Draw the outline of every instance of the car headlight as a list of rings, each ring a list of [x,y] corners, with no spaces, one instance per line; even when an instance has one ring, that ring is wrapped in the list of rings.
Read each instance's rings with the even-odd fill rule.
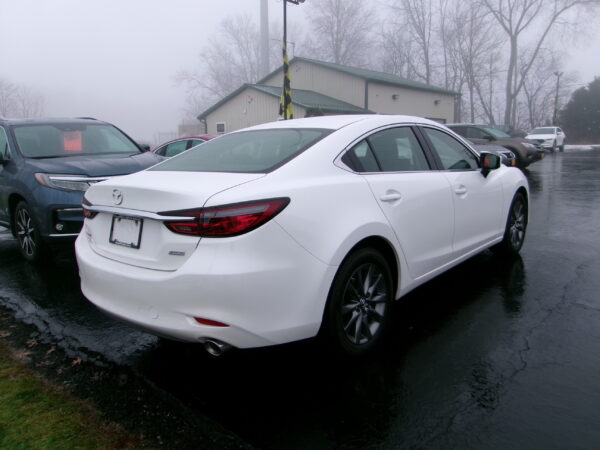
[[[105,180],[109,177],[89,177],[82,175],[65,175],[57,174],[35,173],[35,179],[42,185],[53,188],[70,191],[80,191],[85,192],[94,183]]]

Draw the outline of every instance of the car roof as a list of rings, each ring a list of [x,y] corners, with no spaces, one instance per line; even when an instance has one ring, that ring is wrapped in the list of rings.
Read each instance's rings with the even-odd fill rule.
[[[371,123],[374,125],[392,123],[404,123],[409,124],[413,123],[424,124],[440,125],[440,123],[420,117],[413,116],[399,115],[367,114],[363,115],[344,115],[318,116],[306,118],[286,120],[281,120],[253,126],[243,130],[275,129],[278,128],[315,128],[337,130],[342,128],[348,125],[361,122],[366,123]]]
[[[79,123],[84,123],[105,124],[110,125],[106,122],[102,121],[92,118],[87,117],[83,118],[80,117],[76,118],[28,118],[24,119],[1,118],[0,121],[1,122],[8,125],[47,125],[56,124]]]

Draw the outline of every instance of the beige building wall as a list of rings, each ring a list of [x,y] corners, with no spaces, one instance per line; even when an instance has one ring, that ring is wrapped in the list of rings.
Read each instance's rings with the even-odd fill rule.
[[[454,96],[446,94],[430,92],[421,90],[414,90],[370,82],[368,89],[368,109],[383,114],[402,114],[418,116],[433,119],[442,119],[449,123],[454,122]]]
[[[292,95],[293,95],[293,89],[300,89],[309,90],[341,100],[359,107],[364,107],[364,89],[365,81],[359,78],[307,62],[300,61],[293,63],[290,67]],[[282,86],[283,82],[282,70],[278,72],[266,80],[263,84],[271,86]]]
[[[279,99],[251,88],[247,88],[212,112],[206,117],[207,129],[207,134],[217,134],[217,123],[225,123],[225,132],[233,131],[255,125],[278,120],[279,118]],[[304,117],[306,112],[304,108],[294,105],[293,112],[295,117]]]

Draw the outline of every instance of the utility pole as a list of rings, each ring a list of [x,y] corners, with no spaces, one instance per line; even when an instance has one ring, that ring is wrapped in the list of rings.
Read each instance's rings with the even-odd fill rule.
[[[559,92],[560,82],[560,78],[563,74],[563,72],[557,72],[559,71],[553,73],[557,77],[556,88],[554,107],[553,120],[551,125],[555,126],[557,125],[558,111],[558,102]]]
[[[283,83],[282,96],[280,100],[280,108],[279,113],[283,120],[293,119],[293,115],[291,101],[291,85],[289,69],[289,64],[287,52],[287,3],[289,2],[298,5],[306,0],[283,0],[283,43],[282,47],[283,53],[283,72],[284,78]]]

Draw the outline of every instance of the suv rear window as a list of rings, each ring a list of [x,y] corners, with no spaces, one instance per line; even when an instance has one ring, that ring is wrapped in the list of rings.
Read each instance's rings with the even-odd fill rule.
[[[267,173],[279,167],[292,159],[327,135],[332,130],[314,129],[275,129],[248,131],[228,134],[207,142],[154,167],[149,170],[162,171],[187,171],[210,172],[251,173]]]
[[[52,158],[78,155],[119,154],[137,154],[141,151],[130,139],[114,126],[103,124],[63,123],[59,124],[19,125],[14,127],[14,132],[19,150],[27,158]]]

